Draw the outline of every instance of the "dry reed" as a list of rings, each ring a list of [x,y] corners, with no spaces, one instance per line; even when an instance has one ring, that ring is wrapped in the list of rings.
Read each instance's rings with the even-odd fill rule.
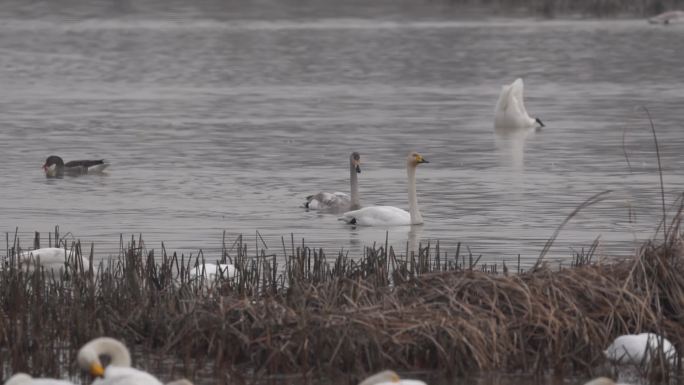
[[[123,340],[144,358],[136,362],[165,378],[211,376],[211,383],[241,382],[274,374],[298,374],[305,377],[351,375],[350,381],[383,368],[438,371],[455,375],[487,370],[569,373],[591,373],[602,360],[602,350],[619,334],[650,331],[664,335],[681,349],[684,342],[684,258],[679,247],[679,230],[674,221],[665,243],[646,242],[633,258],[611,263],[594,263],[591,254],[577,256],[573,268],[553,269],[542,263],[529,271],[510,274],[506,267],[503,274],[456,255],[451,258],[430,244],[403,258],[387,246],[367,248],[364,256],[355,260],[343,254],[329,260],[322,250],[283,241],[283,255],[267,254],[264,249],[249,257],[246,244],[239,237],[231,254],[224,247],[222,261],[232,261],[238,270],[235,279],[223,279],[208,288],[188,273],[189,269],[203,262],[203,254],[189,257],[147,250],[142,239],[131,239],[117,256],[98,263],[90,250],[83,255],[90,256],[92,270],[77,266],[59,274],[42,270],[30,272],[17,268],[18,240],[9,243],[7,265],[0,273],[0,362],[5,363],[5,374],[23,370],[36,375],[79,376],[73,360],[77,348],[94,336],[109,335]],[[82,255],[80,243],[67,246]],[[38,234],[33,246],[41,246]],[[57,233],[48,239],[60,239]]]

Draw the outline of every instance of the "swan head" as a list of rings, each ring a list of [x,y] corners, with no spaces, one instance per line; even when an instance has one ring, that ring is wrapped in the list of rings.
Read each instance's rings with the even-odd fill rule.
[[[115,339],[106,337],[101,337],[92,340],[86,344],[79,350],[77,358],[78,363],[82,370],[86,370],[95,377],[103,377],[105,372],[104,367],[99,356],[108,356],[110,359],[110,365],[122,367],[131,367],[131,361],[130,354],[124,344]]]
[[[361,169],[360,167],[361,163],[360,158],[360,154],[357,152],[353,152],[350,156],[350,163],[352,167],[356,172],[357,173],[361,173]]]
[[[369,377],[362,381],[359,385],[372,385],[389,382],[393,383],[397,383],[401,380],[398,374],[391,370],[387,370],[380,372]]]
[[[545,127],[544,123],[538,118],[535,118],[535,123],[539,125],[539,127]]]
[[[422,155],[416,152],[411,152],[407,158],[407,162],[410,166],[414,167],[422,163],[429,163],[429,161],[425,159]]]

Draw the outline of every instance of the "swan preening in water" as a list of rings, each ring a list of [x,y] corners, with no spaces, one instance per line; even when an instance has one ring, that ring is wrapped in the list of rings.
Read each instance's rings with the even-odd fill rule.
[[[522,79],[518,78],[512,84],[503,86],[496,106],[495,115],[495,128],[528,128],[545,127],[540,118],[533,118],[529,116],[525,108],[523,98],[524,85]]]
[[[78,352],[77,359],[79,367],[97,378],[92,385],[162,385],[161,381],[147,372],[140,370],[131,367],[131,356],[125,345],[116,339],[105,337],[100,337],[92,340],[84,345]],[[24,373],[17,373],[6,381],[4,385],[74,385],[71,381],[43,378],[34,378]],[[167,385],[193,385],[189,380],[183,379],[168,383]],[[109,364],[105,369],[100,359],[101,355],[109,358]]]
[[[622,335],[616,338],[608,347],[604,352],[607,359],[617,364],[636,365],[648,364],[652,357],[662,353],[664,358],[672,365],[675,365],[676,351],[673,345],[668,340],[653,333],[643,333],[639,334]]]
[[[47,271],[57,271],[66,267],[73,267],[87,272],[90,268],[90,264],[89,259],[81,256],[79,261],[74,250],[66,250],[62,248],[51,247],[21,252],[18,257],[19,266],[23,269],[27,269],[32,272],[36,267],[40,266]]]
[[[360,203],[358,183],[358,178],[357,174],[361,172],[360,165],[360,156],[358,152],[353,152],[350,156],[349,160],[350,172],[350,191],[351,195],[340,192],[329,193],[331,192],[320,192],[314,195],[307,196],[304,206],[309,209],[314,210],[341,212],[357,209],[361,207]]]
[[[162,385],[162,382],[147,372],[140,370],[131,367],[131,359],[129,351],[124,344],[115,339],[107,337],[100,337],[92,340],[86,344],[79,350],[77,358],[78,363],[81,368],[88,371],[92,375],[99,378],[92,385]],[[174,381],[168,384],[181,385],[193,385],[190,381],[183,379]],[[100,360],[100,356],[106,356],[110,358],[110,363],[105,369]]]
[[[385,370],[369,377],[358,384],[361,385],[426,385],[425,382],[419,380],[405,379],[401,379],[399,375],[395,372],[391,370]]]
[[[77,357],[77,361],[82,370],[86,370],[93,376],[98,378],[93,384],[103,385],[108,384],[124,383],[134,385],[142,384],[161,385],[161,382],[153,376],[146,372],[131,368],[131,359],[130,354],[125,345],[116,339],[105,337],[101,337],[92,340],[83,346],[79,351]],[[109,356],[110,362],[106,370],[100,360],[100,356]]]
[[[90,174],[101,174],[110,165],[104,159],[96,160],[76,160],[65,163],[61,157],[55,155],[51,155],[46,160],[43,167],[46,177],[51,178],[59,178],[65,175],[74,176]]]
[[[418,207],[417,199],[415,173],[418,164],[429,162],[416,152],[411,152],[408,157],[406,163],[408,183],[409,212],[393,206],[372,206],[344,213],[339,219],[349,224],[364,226],[385,226],[408,225],[417,225],[423,223],[423,219]]]

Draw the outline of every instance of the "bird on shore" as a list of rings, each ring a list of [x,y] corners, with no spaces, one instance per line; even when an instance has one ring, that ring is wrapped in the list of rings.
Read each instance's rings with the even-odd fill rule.
[[[310,210],[314,210],[334,212],[342,212],[357,209],[361,207],[360,202],[358,182],[358,178],[357,174],[361,173],[360,163],[361,164],[360,156],[358,152],[353,152],[350,156],[349,160],[350,172],[350,195],[342,192],[321,192],[307,197],[304,207]]]
[[[6,381],[5,380],[4,385],[76,385],[71,382],[66,380],[62,380],[47,378],[34,378],[29,375],[25,373],[16,373]]]
[[[60,178],[65,175],[72,176],[76,176],[90,174],[102,174],[103,172],[109,165],[104,159],[96,160],[76,160],[65,163],[61,157],[55,155],[50,155],[42,166],[47,178]]]
[[[423,223],[423,219],[418,207],[417,199],[415,174],[417,166],[424,163],[430,163],[423,156],[416,152],[411,152],[408,156],[406,162],[408,185],[409,211],[404,210],[393,206],[374,206],[366,207],[356,210],[346,212],[338,219],[349,224],[363,226],[387,226],[410,225],[417,225]]]
[[[509,85],[503,85],[495,110],[495,128],[500,129],[506,128],[511,129],[546,127],[539,118],[533,118],[529,116],[525,108],[523,98],[524,85],[523,84],[523,79],[519,78]]]
[[[77,357],[77,361],[81,369],[88,371],[90,374],[97,378],[92,384],[96,385],[162,385],[161,381],[147,372],[140,370],[131,367],[131,357],[129,352],[125,345],[119,341],[115,339],[107,337],[100,337],[92,340],[84,345],[79,351]],[[105,370],[99,356],[105,356],[110,359],[109,364]]]
[[[631,334],[618,336],[608,347],[604,352],[606,358],[616,364],[633,365],[637,365],[647,364],[656,356],[662,353],[664,358],[673,366],[676,362],[677,353],[671,342],[665,338],[653,333],[641,333],[639,334]]]
[[[403,379],[395,372],[391,370],[386,370],[381,372],[380,372],[373,375],[360,382],[359,385],[426,385],[424,381],[409,379]]]

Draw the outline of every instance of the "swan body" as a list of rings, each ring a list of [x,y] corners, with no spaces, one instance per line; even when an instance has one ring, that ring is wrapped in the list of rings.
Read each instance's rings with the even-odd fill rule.
[[[78,364],[82,369],[87,371],[92,375],[99,378],[92,383],[94,385],[162,385],[161,381],[149,373],[131,367],[131,359],[129,351],[124,344],[115,339],[107,337],[100,337],[92,340],[83,346],[79,351],[77,357]],[[186,379],[181,379],[167,383],[167,385],[194,385]],[[110,362],[105,370],[100,360],[100,356],[109,356]],[[54,385],[68,385],[59,383]],[[39,384],[42,385],[52,385],[50,384]]]
[[[223,264],[205,263],[191,269],[189,273],[190,279],[198,278],[202,278],[206,279],[209,283],[213,283],[217,281],[221,277],[228,279],[234,279],[236,275],[236,269],[234,265],[230,264]]]
[[[90,174],[102,174],[109,165],[104,159],[96,160],[76,160],[65,163],[61,157],[55,155],[50,155],[42,166],[47,178],[62,178],[64,175],[75,176]]]
[[[103,377],[93,381],[92,385],[162,385],[162,382],[155,377],[148,373],[134,368],[126,367],[118,367],[110,365],[105,370]]]
[[[583,385],[628,385],[630,384],[621,383],[617,383],[613,380],[609,378],[605,377],[598,377],[587,382]]]
[[[532,128],[545,127],[540,119],[530,117],[527,112],[524,105],[523,96],[524,87],[522,78],[518,78],[512,84],[503,86],[495,109],[495,128]]]
[[[426,383],[422,381],[418,380],[406,379],[401,379],[397,373],[391,370],[385,370],[369,377],[362,381],[359,385],[426,385]]]
[[[649,23],[654,24],[662,24],[666,25],[672,23],[680,23],[684,22],[684,11],[675,10],[673,11],[669,11],[665,12],[653,17],[649,18]]]
[[[23,373],[17,373],[5,381],[4,385],[74,385],[72,382],[64,380],[53,379],[47,378],[34,378],[27,374]]]
[[[341,192],[336,192],[332,193],[326,192],[320,192],[317,194],[308,196],[305,205],[305,207],[311,210],[328,210],[332,211],[339,208],[346,207],[351,207],[351,195]]]
[[[188,282],[201,282],[204,289],[211,287],[218,281],[219,277],[230,280],[234,279],[238,273],[236,267],[232,264],[199,263],[199,265],[190,269],[187,276]],[[181,277],[178,276],[173,282],[174,286],[178,288],[181,286]]]
[[[658,349],[662,347],[662,353],[665,359],[673,365],[675,364],[676,352],[675,348],[668,340],[653,333],[642,333],[634,335],[623,335],[616,338],[608,347],[604,352],[607,359],[617,364],[629,364],[636,365],[647,364],[651,359],[652,354],[659,354]]]
[[[362,226],[381,226],[386,225],[391,226],[412,225],[410,214],[408,211],[392,206],[372,206],[344,213],[341,219],[347,223]]]
[[[422,216],[418,208],[415,178],[415,172],[418,164],[429,162],[416,152],[411,152],[407,159],[408,194],[409,198],[409,211],[404,210],[393,206],[373,206],[346,212],[338,219],[348,224],[363,226],[386,226],[415,225],[422,224],[423,220]]]
[[[361,171],[360,164],[360,156],[358,152],[353,152],[350,156],[350,189],[351,195],[341,192],[336,192],[332,193],[326,192],[321,192],[307,197],[304,207],[310,210],[314,210],[336,212],[342,212],[361,208],[358,187],[358,175]]]
[[[22,252],[19,256],[19,264],[21,267],[28,266],[29,271],[32,271],[40,264],[46,271],[63,269],[67,264],[71,267],[77,267],[79,270],[82,265],[83,271],[90,270],[90,262],[88,258],[82,257],[79,266],[74,266],[73,263],[78,263],[75,252],[66,250],[62,248],[53,248],[44,248]]]

